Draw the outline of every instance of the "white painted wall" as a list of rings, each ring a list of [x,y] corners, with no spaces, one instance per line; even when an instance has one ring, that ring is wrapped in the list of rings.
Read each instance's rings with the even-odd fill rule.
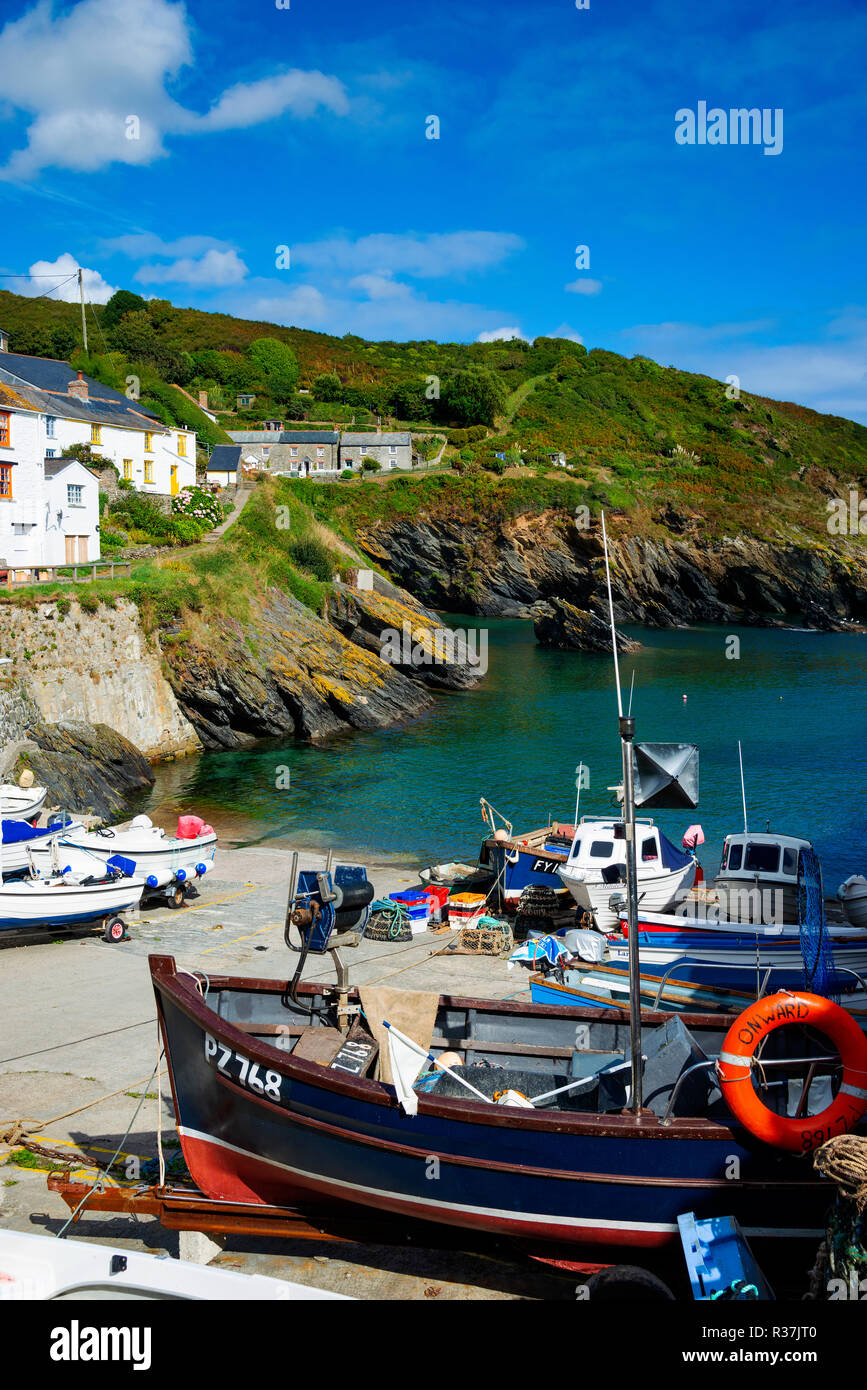
[[[66,446],[78,443],[92,443],[93,450],[114,463],[121,477],[128,476],[138,491],[147,494],[168,494],[195,485],[196,461],[196,436],[194,432],[175,428],[149,431],[111,425],[100,425],[100,441],[92,441],[92,429],[87,421],[54,416],[53,435],[49,433],[49,417],[39,416],[45,454],[60,456]],[[172,489],[172,467],[177,469],[177,487]],[[130,464],[125,474],[125,460]]]
[[[0,497],[0,556],[6,568],[62,565],[66,563],[66,536],[84,537],[84,545],[75,544],[75,563],[100,560],[98,481],[84,466],[73,460],[52,479],[46,479],[44,471],[44,418],[35,412],[15,410],[10,413],[10,447],[0,449],[0,462],[12,460],[12,497]],[[81,502],[70,506],[68,488],[81,487]]]

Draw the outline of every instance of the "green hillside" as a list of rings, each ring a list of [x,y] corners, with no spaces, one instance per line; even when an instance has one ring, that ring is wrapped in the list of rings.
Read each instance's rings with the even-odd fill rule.
[[[106,305],[89,308],[90,357],[82,356],[79,306],[0,293],[0,324],[9,332],[11,350],[65,357],[120,390],[131,373],[141,380],[141,400],[168,422],[191,424],[209,444],[226,441],[225,428],[249,427],[264,418],[366,423],[378,413],[389,426],[450,429],[450,445],[443,461],[452,477],[420,479],[411,504],[420,505],[421,493],[456,506],[537,507],[552,491],[550,453],[565,453],[568,469],[556,471],[570,495],[633,512],[637,526],[651,527],[673,512],[699,514],[710,534],[746,532],[768,537],[827,538],[827,500],[867,483],[867,428],[841,418],[743,393],[729,400],[724,384],[709,378],[560,339],[465,344],[369,342],[349,334],[342,338],[178,307],[121,291]],[[383,480],[373,484],[343,483],[328,506],[351,516],[397,505],[399,479],[384,488]],[[221,423],[214,426],[176,386],[193,394],[205,389]],[[253,410],[235,412],[235,396],[242,391],[256,395]]]

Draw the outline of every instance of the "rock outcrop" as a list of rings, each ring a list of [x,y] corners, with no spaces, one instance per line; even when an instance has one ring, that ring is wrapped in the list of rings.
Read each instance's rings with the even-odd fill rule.
[[[677,516],[677,533],[656,524],[647,535],[634,535],[620,518],[609,518],[609,539],[616,621],[665,627],[696,622],[769,626],[797,623],[833,631],[867,623],[867,551],[857,539],[835,538],[835,544],[771,542],[745,537],[710,541],[702,536],[696,518]],[[396,578],[430,606],[491,616],[536,616],[540,605],[558,597],[582,610],[603,613],[606,601],[602,543],[598,526],[580,530],[569,516],[550,510],[507,518],[461,520],[435,514],[379,520],[359,534],[360,544]]]
[[[562,649],[595,652],[611,652],[613,646],[609,624],[595,613],[580,609],[562,599],[552,599],[534,619],[534,631],[539,644]],[[641,645],[617,630],[618,652],[633,652],[640,649]]]
[[[445,633],[432,616],[416,606],[344,589],[332,601],[333,621],[324,621],[280,589],[266,589],[246,624],[224,618],[199,631],[191,630],[183,640],[164,644],[170,680],[184,714],[194,726],[205,748],[233,748],[257,738],[285,734],[316,742],[353,729],[379,729],[416,716],[430,706],[432,698],[422,683],[428,679],[428,667],[396,664],[380,657],[383,631],[399,631],[403,620]],[[444,668],[443,684],[474,684],[479,674],[461,675],[460,663]]]
[[[118,820],[126,817],[155,780],[149,761],[131,742],[114,729],[102,724],[94,726],[79,720],[54,724],[35,724],[28,731],[28,740],[18,750],[15,772],[28,768],[33,772],[36,784],[48,787],[47,807],[96,816],[104,820]]]

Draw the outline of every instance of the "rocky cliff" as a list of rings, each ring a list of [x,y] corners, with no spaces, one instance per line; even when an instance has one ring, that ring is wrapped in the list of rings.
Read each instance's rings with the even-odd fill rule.
[[[258,737],[286,734],[315,742],[351,729],[380,729],[418,715],[432,703],[426,685],[463,689],[476,683],[481,675],[461,655],[435,662],[381,659],[390,634],[402,638],[406,623],[421,645],[431,649],[444,630],[436,617],[406,595],[400,600],[340,587],[330,599],[325,617],[318,617],[281,589],[266,589],[246,624],[227,619],[162,637],[169,677],[183,712],[207,748],[233,748]]]
[[[834,544],[773,543],[747,537],[709,541],[703,537],[698,517],[671,513],[643,535],[635,534],[625,517],[609,517],[609,534],[616,621],[661,626],[689,623],[780,625],[795,621],[829,630],[867,623],[867,551],[857,539],[834,538]],[[595,523],[583,529],[561,512],[550,510],[502,519],[459,519],[431,514],[378,520],[359,533],[359,542],[400,582],[434,607],[491,616],[538,616],[554,597],[599,615],[607,613],[601,533]]]

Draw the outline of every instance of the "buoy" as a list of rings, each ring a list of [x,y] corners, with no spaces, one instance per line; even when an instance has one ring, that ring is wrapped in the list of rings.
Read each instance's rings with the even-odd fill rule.
[[[688,701],[688,697],[686,694],[682,694],[682,699],[684,703]]]

